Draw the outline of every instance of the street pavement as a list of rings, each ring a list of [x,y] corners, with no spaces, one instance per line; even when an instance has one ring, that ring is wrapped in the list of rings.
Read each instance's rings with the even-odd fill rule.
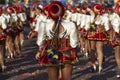
[[[12,59],[7,59],[5,60],[7,68],[5,71],[6,72],[0,72],[0,80],[49,80],[48,77],[47,70],[45,66],[40,65],[36,59],[34,58],[36,57],[34,57],[36,53],[38,48],[36,44],[36,38],[34,38],[30,40],[29,41],[26,37],[24,43],[25,44],[23,44],[21,52],[22,56],[11,60]],[[103,64],[103,70],[101,74],[97,74],[99,73],[97,72],[92,73],[90,70],[90,64],[88,59],[84,57],[82,53],[79,52],[79,48],[78,50],[79,62],[73,67],[72,80],[120,80],[116,78],[116,71],[117,69],[114,55],[114,51],[112,47],[108,45],[105,44],[104,47],[104,55],[106,56],[105,61]],[[27,35],[26,32],[25,34]]]

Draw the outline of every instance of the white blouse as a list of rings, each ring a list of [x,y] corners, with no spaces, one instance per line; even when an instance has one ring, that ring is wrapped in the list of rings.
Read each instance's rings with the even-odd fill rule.
[[[70,38],[70,44],[72,48],[73,48],[77,47],[78,43],[78,36],[76,27],[74,23],[72,22],[62,21],[61,24],[64,28],[65,30],[65,32],[59,34],[59,38],[67,38],[68,35]],[[40,46],[42,46],[42,43],[43,45],[45,38],[46,40],[45,35],[49,37],[46,39],[52,39],[53,38],[52,33],[54,34],[54,32],[52,32],[52,28],[54,24],[54,21],[52,20],[48,20],[46,23],[42,22],[41,22],[38,33],[38,37],[37,44]]]
[[[2,29],[6,29],[7,27],[7,22],[5,18],[5,16],[4,18],[1,14],[0,19],[0,27],[2,27]]]

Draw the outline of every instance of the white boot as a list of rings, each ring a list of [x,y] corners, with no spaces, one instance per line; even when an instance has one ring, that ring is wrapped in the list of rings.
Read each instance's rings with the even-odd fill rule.
[[[99,68],[97,69],[99,69],[98,73],[101,74],[102,68],[100,65]]]
[[[4,72],[7,67],[6,66],[2,66],[2,72]]]
[[[24,40],[21,40],[21,45],[23,45]]]

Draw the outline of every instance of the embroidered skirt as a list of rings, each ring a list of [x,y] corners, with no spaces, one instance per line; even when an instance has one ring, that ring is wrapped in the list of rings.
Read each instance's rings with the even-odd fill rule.
[[[63,39],[59,40],[59,45],[58,43],[59,46],[57,50],[54,49],[56,48],[51,48],[51,46],[49,45],[53,44],[53,40],[51,40],[47,41],[47,45],[46,43],[47,46],[44,46],[44,48],[41,53],[42,53],[40,58],[39,59],[39,63],[44,65],[47,66],[56,66],[63,65],[67,63],[68,64],[74,64],[78,61],[77,58],[77,53],[75,48],[71,48],[69,45],[69,44],[68,40],[65,39],[61,40]]]

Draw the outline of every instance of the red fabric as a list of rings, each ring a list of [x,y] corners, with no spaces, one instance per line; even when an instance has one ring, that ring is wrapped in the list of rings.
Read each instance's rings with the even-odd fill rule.
[[[92,9],[96,14],[98,14],[98,12],[101,12],[102,9],[103,9],[102,6],[100,4],[95,4],[92,7]],[[95,9],[97,9],[95,10]],[[96,11],[96,10],[98,10]]]
[[[87,7],[82,7],[80,10],[80,12],[84,14],[86,11]]]
[[[11,13],[15,13],[15,10],[13,6],[8,6],[7,8],[6,6],[6,11],[9,12],[8,10],[12,11],[11,12]]]
[[[111,8],[106,9],[109,11],[107,12],[113,12],[113,9]]]
[[[120,6],[118,5],[116,5],[114,9],[114,11],[120,14]]]
[[[6,39],[7,35],[5,33],[1,33],[0,36],[0,40]]]
[[[1,16],[3,9],[2,11],[2,7],[0,7],[0,14]]]
[[[47,13],[49,5],[43,7],[43,11],[44,15],[45,15],[49,14]]]
[[[34,18],[31,17],[30,19],[30,23],[36,22]]]
[[[68,62],[74,62],[75,61],[77,57],[77,53],[75,49],[73,49],[71,50],[72,54],[71,52],[72,56],[65,56],[63,55],[68,53],[63,53],[59,52],[58,59],[57,63],[58,62],[59,63],[63,63],[67,61]],[[45,51],[44,53],[39,59],[39,63],[44,64],[53,64],[52,60],[48,58],[47,57],[47,53]]]
[[[75,12],[76,10],[76,8],[75,7],[71,7],[70,11],[71,11]]]
[[[98,25],[97,27],[96,25],[96,30],[94,31],[88,32],[87,38],[90,40],[102,40],[100,41],[108,40],[108,36],[105,31],[104,32],[103,26]]]
[[[114,46],[119,45],[120,47],[120,41],[112,40],[114,41],[110,41],[110,45]]]
[[[49,5],[49,7],[48,7],[48,13],[49,15],[53,20],[58,20],[60,16],[61,19],[64,16],[65,13],[65,10],[63,4],[60,2],[59,1],[54,1]],[[55,14],[56,13],[60,12],[60,14]],[[59,9],[59,7],[62,9]],[[58,6],[60,6],[58,7]],[[59,9],[59,10],[58,9]],[[54,15],[55,14],[55,15]]]
[[[69,48],[69,49],[59,50],[59,49],[62,49],[60,47],[58,48],[58,60],[56,64],[63,63],[64,64],[65,62],[68,62],[71,63],[76,61],[76,58],[77,58],[77,51],[76,51],[76,48]],[[50,44],[48,44],[49,42],[47,42],[44,44],[44,47],[41,52],[42,52],[42,54],[40,58],[39,61],[41,64],[46,64],[46,65],[53,64],[52,60],[47,57],[47,49],[48,49],[48,47],[50,46]],[[62,48],[65,48],[65,47],[62,47]],[[51,44],[52,42],[50,42]],[[63,45],[63,43],[61,43]],[[66,46],[68,45],[66,44]],[[67,43],[69,43],[67,42]],[[59,41],[60,42],[60,41]],[[47,46],[47,47],[46,47]],[[43,52],[42,52],[43,51]]]

